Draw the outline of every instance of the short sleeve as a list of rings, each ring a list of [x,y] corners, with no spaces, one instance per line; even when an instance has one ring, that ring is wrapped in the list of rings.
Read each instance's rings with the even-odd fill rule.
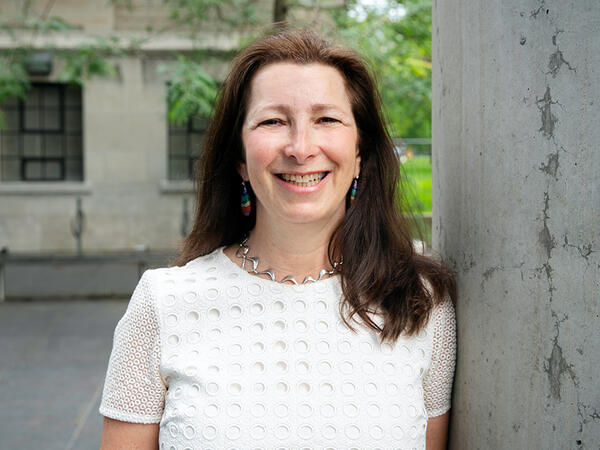
[[[456,354],[456,322],[454,306],[450,300],[447,300],[436,306],[432,314],[433,326],[433,344],[431,365],[423,381],[425,407],[429,418],[442,415],[450,409],[451,403],[451,394],[454,375]]]
[[[159,423],[162,417],[166,387],[160,375],[160,337],[159,318],[151,282],[151,270],[147,270],[143,274],[134,291],[125,313],[116,326],[113,339],[113,345],[108,365],[99,413],[104,416],[122,421],[138,423]]]

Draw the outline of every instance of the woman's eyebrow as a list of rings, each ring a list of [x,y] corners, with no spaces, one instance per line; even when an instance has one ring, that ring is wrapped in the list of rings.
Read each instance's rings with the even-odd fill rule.
[[[311,109],[315,112],[319,112],[327,110],[333,110],[341,112],[343,112],[339,107],[334,104],[324,104],[318,103],[320,104],[314,104]]]
[[[269,104],[267,105],[261,106],[251,111],[250,110],[250,114],[256,114],[271,111],[279,112],[284,113],[289,113],[291,109],[288,105],[282,104]],[[343,112],[337,105],[333,104],[320,103],[316,103],[311,105],[311,112],[319,112],[332,110],[334,111]]]
[[[250,114],[256,114],[264,112],[273,111],[277,112],[286,113],[290,111],[290,109],[287,105],[283,104],[268,104],[254,109],[250,111]]]

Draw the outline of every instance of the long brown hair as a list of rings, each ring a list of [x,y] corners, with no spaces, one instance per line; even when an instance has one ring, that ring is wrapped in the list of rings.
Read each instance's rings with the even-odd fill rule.
[[[315,32],[302,29],[288,29],[261,38],[249,45],[235,58],[230,72],[223,85],[207,135],[202,156],[196,168],[197,202],[193,229],[183,241],[183,247],[173,265],[182,265],[219,247],[238,243],[255,225],[254,211],[248,218],[242,215],[240,207],[240,177],[235,168],[243,157],[241,129],[246,113],[252,77],[264,66],[277,62],[292,62],[298,64],[321,63],[338,69],[345,79],[359,136],[359,153],[361,157],[361,173],[356,199],[333,234],[329,244],[329,260],[333,261],[335,255],[344,255],[340,271],[344,298],[340,305],[340,313],[346,325],[353,329],[348,320],[357,314],[368,327],[380,333],[381,341],[395,341],[401,333],[411,335],[419,331],[426,324],[433,306],[448,295],[455,300],[455,282],[451,270],[440,261],[415,252],[408,222],[401,210],[400,166],[395,149],[384,122],[379,94],[366,62],[355,52],[329,43]],[[377,310],[384,313],[383,328],[374,322],[368,314]],[[255,196],[249,188],[251,202]]]

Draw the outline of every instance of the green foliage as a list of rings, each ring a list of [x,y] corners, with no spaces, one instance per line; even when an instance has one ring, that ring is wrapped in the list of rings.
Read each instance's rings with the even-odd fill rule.
[[[7,98],[24,98],[30,86],[26,69],[26,62],[29,55],[39,51],[26,40],[37,35],[48,35],[54,33],[66,33],[74,29],[79,28],[58,17],[46,17],[45,12],[39,17],[31,17],[27,15],[28,8],[24,8],[25,13],[21,15],[17,21],[8,23],[0,23],[0,33],[6,33],[11,37],[14,47],[0,56],[0,105],[6,102]],[[95,43],[80,45],[75,51],[59,52],[52,48],[44,49],[54,55],[60,54],[64,60],[64,66],[58,76],[59,81],[78,84],[82,85],[85,80],[95,76],[111,76],[116,74],[115,69],[108,59],[112,56],[119,56],[124,53],[119,49],[117,38],[98,38]],[[0,110],[0,128],[4,128],[5,124]],[[22,34],[21,31],[28,31],[32,34]]]
[[[168,105],[168,118],[171,123],[180,125],[185,123],[190,117],[196,114],[206,117],[211,116],[218,90],[218,83],[212,76],[205,72],[199,61],[215,55],[213,50],[196,51],[194,56],[187,56],[179,55],[175,61],[160,66],[159,71],[163,77],[169,80],[167,95]],[[176,30],[186,32],[195,38],[195,30],[216,29],[222,27],[228,29],[244,30],[259,23],[256,13],[256,6],[259,0],[162,0],[169,12],[168,22],[162,30],[155,30],[149,26],[146,31],[150,33],[158,33],[169,30]],[[109,0],[114,4],[123,4],[132,9],[135,8],[130,0]],[[219,52],[224,55],[229,52]]]
[[[24,98],[29,86],[27,75],[20,61],[13,61],[6,59],[0,59],[0,104],[4,103],[9,98]],[[6,125],[2,111],[0,109],[0,128],[4,129]]]
[[[206,29],[207,24],[212,29],[216,26],[243,29],[257,24],[256,5],[259,0],[163,0],[169,11],[169,21],[162,30],[154,30],[149,26],[146,31],[150,35],[132,39],[128,44],[127,51],[135,51],[154,33],[159,33],[170,30],[187,31],[193,36],[195,30]],[[212,110],[217,92],[217,82],[203,70],[201,64],[181,55],[175,62],[161,66],[161,71],[170,81],[168,91],[169,112],[168,117],[171,122],[181,124],[194,114],[209,116]],[[9,56],[0,60],[0,105],[5,97],[17,95],[23,97],[28,89],[27,76],[23,62],[28,53],[32,51],[26,42],[19,42],[15,30],[28,30],[38,34],[49,34],[55,32],[68,32],[76,27],[59,17],[47,17],[47,9],[38,16],[34,16],[28,4],[23,7],[23,13],[15,23],[0,23],[0,31],[8,34],[12,37],[16,50]],[[64,61],[64,66],[58,76],[59,81],[82,85],[87,80],[93,77],[115,76],[116,72],[113,60],[125,54],[119,39],[111,36],[97,39],[94,43],[82,44],[74,50],[58,52],[52,49],[47,50],[60,55]],[[136,8],[131,0],[108,0],[113,4],[122,4],[131,9]],[[203,53],[198,51],[196,57],[211,56]],[[14,58],[18,52],[21,58]]]
[[[171,20],[181,25],[182,24],[195,26],[200,25],[205,25],[207,21],[218,21],[221,25],[239,27],[257,24],[258,22],[255,12],[255,8],[256,0],[163,0],[169,7]]]
[[[411,211],[422,213],[430,213],[432,210],[432,173],[431,158],[428,156],[414,156],[403,163],[403,172],[406,182],[409,186],[409,206]]]
[[[259,23],[256,13],[256,6],[261,0],[162,0],[168,10],[170,23],[164,28],[168,29],[172,29],[176,28],[180,30],[182,26],[186,26],[188,30],[200,30],[205,29],[207,24],[213,26],[221,26],[242,28]],[[113,4],[121,4],[127,6],[128,9],[135,9],[131,0],[109,0]]]
[[[30,18],[23,16],[22,18],[14,23],[0,23],[0,32],[7,32],[11,37],[15,38],[15,31],[22,30],[33,31],[42,34],[49,34],[55,32],[64,32],[79,28],[60,17],[48,17],[50,18],[38,17]]]
[[[412,137],[430,137],[431,133],[431,0],[382,0],[378,8],[361,7],[361,2],[355,0],[350,3],[350,11],[360,8],[362,14],[353,16],[345,13],[336,15],[336,22],[345,41],[367,57],[370,61],[377,77],[391,134],[395,136]],[[402,17],[398,11],[406,12]]]
[[[26,92],[29,87],[29,84],[27,74],[23,67],[23,64],[19,61],[12,61],[5,59],[0,59],[0,103],[7,98],[14,97],[24,98]]]
[[[192,115],[197,114],[201,116],[207,117],[211,115],[217,93],[218,87],[215,79],[205,72],[199,63],[190,60],[180,55],[177,60],[169,64],[160,67],[160,72],[170,80],[167,93],[169,109],[168,116],[170,122],[179,125],[184,124]]]
[[[99,38],[96,43],[90,44],[83,44],[78,47],[76,51],[68,52],[64,54],[64,60],[65,64],[61,72],[58,77],[59,81],[82,85],[84,81],[95,76],[103,77],[116,75],[115,68],[107,58],[113,56],[120,56],[124,53],[118,47],[118,38],[110,37],[112,38]]]
[[[431,136],[431,0],[383,0],[368,2],[357,0],[349,0],[348,11],[343,11],[335,16],[340,35],[347,45],[353,47],[368,59],[377,80],[390,133],[393,136],[426,138]],[[432,207],[431,192],[431,164],[429,156],[415,156],[402,165],[402,210],[416,214],[429,213]]]
[[[382,0],[372,3],[359,0],[347,0],[348,9],[338,7],[333,11],[341,36],[370,60],[376,73],[392,135],[408,137],[429,137],[431,132],[431,0]],[[127,51],[134,51],[155,34],[169,30],[190,33],[194,39],[194,30],[215,29],[219,27],[240,30],[248,30],[258,23],[259,0],[162,0],[171,15],[162,30],[147,29],[148,36],[130,42]],[[209,115],[216,95],[216,81],[203,70],[199,61],[202,55],[196,55],[195,60],[181,57],[161,69],[170,81],[168,92],[170,122],[182,123],[194,113]],[[113,60],[123,54],[117,39],[108,37],[91,44],[80,45],[77,49],[60,53],[66,63],[58,77],[62,81],[81,84],[91,77],[116,75]],[[38,34],[67,33],[75,27],[59,17],[46,17],[48,10],[35,17],[28,6],[18,23],[0,24],[0,32],[10,33],[23,55],[30,51],[28,44],[16,42],[15,29],[30,30]],[[25,59],[11,56],[2,62],[1,70],[0,103],[4,91],[23,94],[28,86],[22,63]],[[133,10],[136,6],[131,0],[108,0],[113,4],[122,4]],[[357,8],[363,8],[363,16],[348,14]],[[288,0],[288,6],[295,4],[297,0]],[[405,12],[403,17],[398,11]]]
[[[39,32],[43,34],[47,34],[53,32],[63,32],[78,28],[75,26],[67,22],[62,18],[58,17],[51,17],[47,19],[35,18],[28,21],[23,24],[22,28],[31,30]]]

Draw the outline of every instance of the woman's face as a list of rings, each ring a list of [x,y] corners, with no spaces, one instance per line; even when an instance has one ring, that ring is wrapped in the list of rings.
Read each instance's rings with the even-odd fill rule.
[[[251,82],[247,112],[242,128],[242,137],[245,161],[239,165],[239,173],[244,180],[249,180],[257,199],[257,220],[268,220],[298,223],[326,223],[341,220],[345,212],[345,198],[354,177],[358,176],[360,169],[360,158],[358,154],[358,133],[343,76],[333,67],[321,64],[273,63],[257,71]]]

